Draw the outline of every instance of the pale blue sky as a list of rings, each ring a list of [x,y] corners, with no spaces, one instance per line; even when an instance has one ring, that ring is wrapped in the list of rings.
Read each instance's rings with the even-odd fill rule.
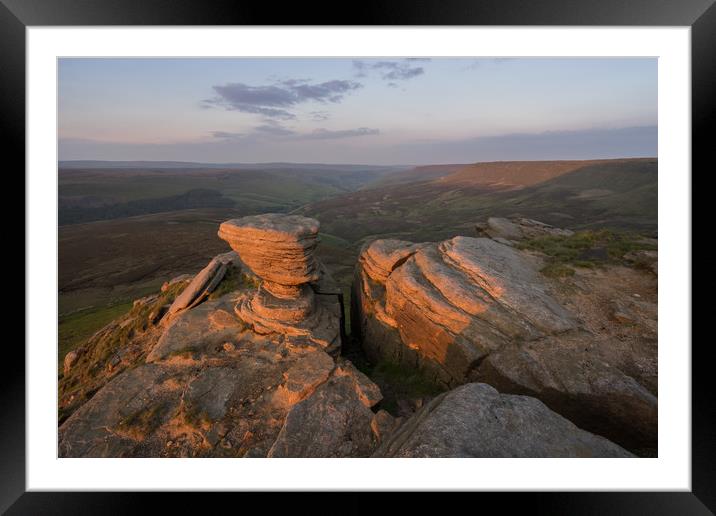
[[[498,159],[600,158],[656,155],[657,93],[657,60],[653,58],[526,58],[512,59],[298,58],[164,59],[146,58],[80,59],[59,60],[59,159],[178,160],[209,162],[257,162],[278,161],[389,164],[468,162]]]

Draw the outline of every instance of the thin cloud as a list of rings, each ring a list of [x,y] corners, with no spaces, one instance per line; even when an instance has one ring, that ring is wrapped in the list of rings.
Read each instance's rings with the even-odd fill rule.
[[[380,75],[381,79],[389,81],[389,87],[396,81],[407,80],[424,74],[426,70],[421,66],[414,66],[413,63],[418,62],[429,61],[429,58],[407,58],[399,61],[380,61],[371,63],[360,60],[353,60],[353,66],[356,77],[363,77],[367,75],[369,70],[376,70]]]
[[[329,113],[325,111],[313,111],[309,113],[310,119],[313,121],[325,121],[329,119]]]
[[[263,141],[277,138],[282,141],[299,140],[319,140],[342,139],[356,137],[376,135],[381,134],[378,129],[362,127],[353,129],[337,130],[329,130],[324,128],[316,129],[311,132],[301,133],[285,127],[275,122],[268,122],[265,124],[254,127],[249,133],[244,133],[225,131],[213,131],[210,133],[212,137],[220,140],[243,141]]]
[[[290,129],[284,127],[276,123],[268,122],[265,124],[254,127],[254,131],[259,133],[276,136],[288,136],[296,134],[296,132]]]
[[[297,105],[311,101],[322,103],[337,103],[343,100],[345,95],[362,87],[362,83],[346,80],[335,80],[318,83],[312,83],[306,80],[284,80],[272,85],[262,86],[253,86],[242,83],[231,83],[213,86],[216,96],[203,102],[206,106],[215,107],[255,114],[261,114],[267,118],[288,120],[297,118],[289,109]]]
[[[373,64],[373,68],[381,71],[381,77],[385,80],[389,80],[393,81],[398,80],[405,80],[424,74],[424,69],[421,67],[413,67],[408,64],[403,62],[384,61]]]
[[[222,131],[213,131],[210,133],[213,138],[221,139],[234,140],[246,137],[245,133],[241,133]]]
[[[377,129],[362,127],[361,128],[344,130],[337,130],[317,129],[310,133],[305,134],[301,136],[301,139],[314,140],[341,139],[362,136],[378,135],[381,132]]]

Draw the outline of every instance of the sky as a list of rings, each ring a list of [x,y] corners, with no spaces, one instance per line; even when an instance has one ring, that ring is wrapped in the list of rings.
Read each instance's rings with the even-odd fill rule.
[[[400,165],[534,159],[584,159],[657,156],[657,58],[349,58],[61,58],[58,65],[58,147],[60,160],[161,160],[224,163],[292,162]]]

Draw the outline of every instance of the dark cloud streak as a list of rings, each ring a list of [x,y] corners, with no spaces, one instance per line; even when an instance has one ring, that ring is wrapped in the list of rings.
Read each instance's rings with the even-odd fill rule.
[[[312,140],[340,139],[345,138],[376,135],[380,134],[380,130],[362,127],[361,128],[345,130],[335,130],[317,129],[310,133],[299,136],[301,139]]]
[[[224,109],[262,115],[268,118],[288,120],[297,118],[288,109],[300,104],[312,101],[322,103],[337,103],[343,100],[345,95],[362,87],[362,83],[346,80],[334,80],[313,84],[306,80],[285,80],[276,84],[265,86],[252,86],[242,83],[232,83],[212,86],[218,96],[204,101],[204,105],[210,107],[223,107]]]

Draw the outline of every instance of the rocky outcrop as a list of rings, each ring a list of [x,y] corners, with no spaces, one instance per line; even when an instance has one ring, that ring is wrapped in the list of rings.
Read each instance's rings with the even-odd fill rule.
[[[520,218],[510,219],[498,217],[489,217],[485,223],[480,223],[476,224],[477,235],[507,242],[547,236],[570,236],[574,234],[571,230],[559,228],[532,219],[524,218]]]
[[[314,254],[319,223],[307,218],[274,214],[235,219],[222,224],[219,233],[235,250],[216,257],[197,275],[168,282],[159,293],[137,300],[129,313],[108,325],[66,358],[61,383],[59,450],[60,457],[263,457],[476,456],[626,456],[624,450],[573,425],[609,436],[616,426],[632,425],[634,441],[650,440],[657,399],[612,363],[592,354],[593,344],[573,313],[557,302],[536,269],[532,258],[495,240],[459,237],[440,243],[415,244],[396,240],[375,241],[361,252],[354,291],[354,330],[363,336],[364,348],[375,360],[387,358],[421,370],[431,381],[455,389],[436,398],[433,390],[411,411],[389,414],[391,389],[384,391],[340,353],[342,308],[337,287]],[[503,394],[475,381],[488,382],[506,393],[530,394],[541,399]],[[550,411],[545,404],[572,422]]]
[[[340,348],[340,324],[333,324],[340,319],[340,313],[334,313],[335,299],[317,299],[312,283],[321,280],[320,268],[314,256],[319,227],[319,223],[313,219],[294,215],[264,214],[226,221],[220,226],[219,234],[239,255],[242,260],[260,279],[259,289],[238,299],[235,309],[240,318],[250,324],[256,332],[264,334],[275,332],[308,339],[318,344],[332,354],[337,354]]]
[[[59,450],[62,457],[288,457],[297,456],[336,457],[369,456],[395,422],[385,413],[377,419],[371,409],[383,398],[378,387],[348,361],[340,357],[340,308],[337,296],[314,293],[331,289],[323,267],[313,257],[318,225],[309,219],[275,215],[233,220],[223,224],[220,232],[236,250],[214,258],[174,299],[170,313],[158,326],[147,327],[141,336],[148,350],[137,349],[91,398],[73,412],[59,428]],[[210,292],[226,292],[228,276],[235,282],[225,295],[210,300]],[[116,325],[117,332],[138,324],[131,318]],[[133,309],[151,311],[161,297]],[[165,287],[162,296],[167,296],[179,283]],[[120,342],[120,348],[132,347],[132,339]],[[222,268],[232,271],[222,275]]]
[[[657,399],[648,389],[604,358],[594,337],[573,313],[556,300],[546,279],[538,271],[540,263],[537,258],[494,240],[486,238],[456,237],[439,243],[421,244],[391,240],[378,240],[364,247],[359,257],[353,288],[353,329],[360,331],[364,350],[373,361],[388,361],[419,370],[431,381],[448,388],[471,382],[487,382],[505,393],[527,394],[538,398],[553,410],[586,429],[633,448],[655,446],[657,435]]]
[[[403,458],[426,457],[632,457],[629,452],[601,437],[582,430],[569,421],[549,409],[537,399],[525,396],[501,394],[489,385],[478,383],[470,383],[436,397],[395,431],[383,442],[375,453],[374,457],[399,457]]]
[[[380,440],[371,425],[373,414],[370,408],[381,400],[379,390],[367,377],[342,361],[337,362],[317,345],[278,334],[260,335],[247,328],[234,313],[232,294],[181,313],[165,332],[145,364],[132,368],[117,376],[71,416],[59,429],[60,457],[244,457],[289,456],[369,456]],[[317,430],[307,431],[308,422],[321,429],[319,446]]]
[[[361,253],[356,274],[355,292],[359,327],[364,333],[363,343],[368,354],[375,360],[382,359],[411,364],[425,370],[432,380],[450,387],[471,381],[480,362],[490,353],[515,340],[532,340],[576,328],[576,322],[569,313],[550,296],[545,285],[529,261],[509,247],[488,239],[456,237],[444,242],[419,246],[398,241],[377,241],[366,247]],[[382,265],[377,274],[376,262]]]

